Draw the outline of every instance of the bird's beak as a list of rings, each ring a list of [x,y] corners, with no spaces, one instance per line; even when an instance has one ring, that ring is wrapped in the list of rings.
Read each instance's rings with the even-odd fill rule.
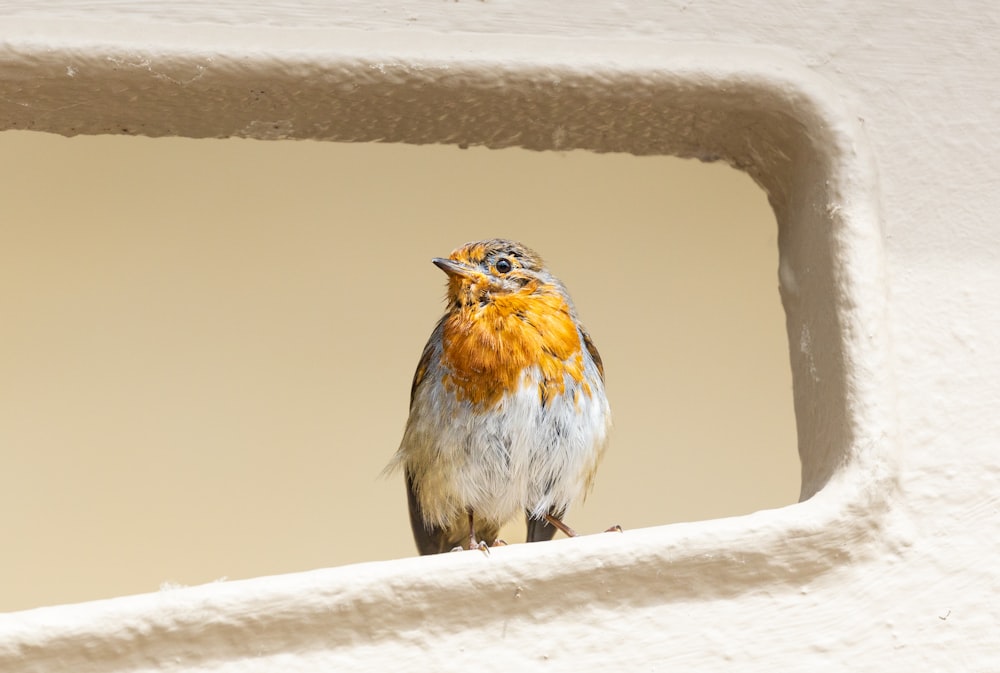
[[[445,258],[435,258],[431,261],[449,276],[459,278],[472,278],[480,274],[474,268],[460,262]]]

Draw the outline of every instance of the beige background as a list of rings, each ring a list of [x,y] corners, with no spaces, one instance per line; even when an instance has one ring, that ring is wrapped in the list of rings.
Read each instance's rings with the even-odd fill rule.
[[[776,226],[763,194],[746,176],[726,167],[670,158],[379,145],[95,137],[75,138],[9,132],[0,134],[0,412],[0,611],[154,590],[164,582],[189,584],[413,555],[400,477],[379,478],[405,423],[410,378],[425,339],[443,307],[444,276],[428,261],[469,240],[493,236],[516,237],[539,251],[568,286],[605,360],[615,421],[612,446],[590,499],[567,518],[579,530],[593,532],[617,522],[629,528],[739,514],[796,501],[798,473],[784,317],[778,299]]]

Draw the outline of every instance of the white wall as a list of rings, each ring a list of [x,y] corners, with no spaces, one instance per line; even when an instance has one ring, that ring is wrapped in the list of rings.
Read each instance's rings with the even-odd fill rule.
[[[998,666],[996,451],[1000,358],[994,324],[1000,288],[995,254],[1000,241],[990,217],[1000,205],[992,159],[997,149],[994,63],[999,49],[986,2],[959,9],[934,3],[751,4],[711,2],[579,6],[575,3],[319,4],[172,6],[147,17],[135,7],[8,3],[0,80],[3,125],[68,133],[92,132],[453,142],[719,156],[747,170],[767,189],[779,222],[783,298],[788,318],[805,503],[744,517],[497,550],[490,558],[471,554],[370,564],[15,614],[0,618],[0,663],[29,670],[274,670],[309,670],[341,664],[375,670],[400,663],[433,670],[546,663],[586,670],[641,667],[764,670],[989,670]],[[263,102],[247,91],[268,91]]]

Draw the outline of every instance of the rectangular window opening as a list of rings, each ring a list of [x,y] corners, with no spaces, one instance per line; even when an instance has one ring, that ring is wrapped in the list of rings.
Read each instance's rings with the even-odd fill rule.
[[[608,452],[588,501],[566,517],[580,532],[596,532],[616,523],[628,529],[748,513],[798,501],[799,471],[785,318],[779,297],[777,224],[763,192],[748,176],[727,166],[670,157],[404,145],[58,136],[12,131],[0,135],[8,196],[0,236],[0,309],[6,329],[0,361],[0,441],[7,463],[0,490],[9,587],[0,611],[154,590],[162,583],[192,584],[413,555],[401,478],[378,476],[400,441],[413,369],[443,305],[444,277],[429,262],[470,240],[499,236],[518,239],[538,251],[567,286],[604,359],[615,424]],[[523,523],[501,533],[510,543],[523,541]]]

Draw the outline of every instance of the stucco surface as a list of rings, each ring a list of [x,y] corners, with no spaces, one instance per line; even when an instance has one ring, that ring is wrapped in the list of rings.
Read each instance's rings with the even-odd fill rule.
[[[315,670],[338,664],[379,671],[391,663],[431,670],[553,665],[581,670],[648,668],[863,670],[992,670],[1000,667],[1000,629],[997,502],[1000,350],[995,322],[1000,294],[996,127],[997,41],[989,3],[970,3],[961,11],[931,3],[770,3],[619,3],[582,7],[574,3],[225,3],[179,3],[149,11],[123,3],[6,3],[1,21],[0,110],[4,127],[79,133],[98,132],[478,143],[548,149],[566,147],[724,158],[750,172],[767,190],[781,225],[782,283],[792,355],[806,501],[784,509],[730,519],[496,550],[491,557],[469,554],[356,566],[0,616],[0,668],[7,670]],[[270,98],[256,101],[247,92],[263,81]]]

